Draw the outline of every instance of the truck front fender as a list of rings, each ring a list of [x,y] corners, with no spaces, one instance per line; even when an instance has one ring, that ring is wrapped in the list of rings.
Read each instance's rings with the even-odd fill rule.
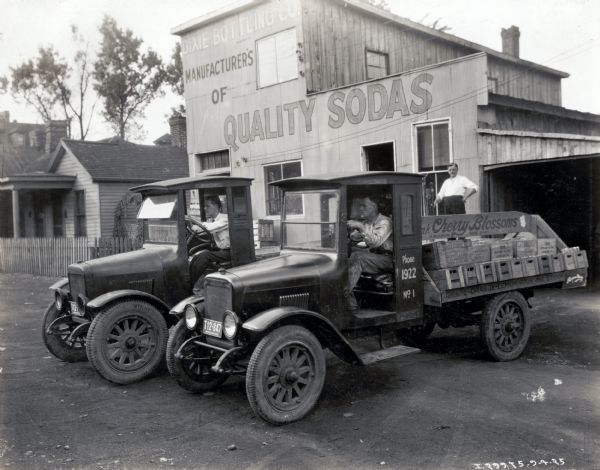
[[[169,306],[162,301],[161,299],[146,292],[128,289],[129,290],[117,290],[103,294],[93,299],[87,303],[86,308],[95,311],[103,308],[110,304],[122,299],[133,299],[144,300],[158,308],[165,318],[167,325],[170,325],[175,321],[167,315],[169,311]]]
[[[320,314],[312,311],[290,306],[272,308],[254,316],[242,324],[242,328],[248,335],[257,340],[264,336],[279,326],[294,324],[305,327],[313,333],[318,338],[322,345],[332,350],[340,359],[351,364],[360,364],[361,362],[358,354],[352,347],[336,327],[326,318]]]
[[[60,280],[52,284],[49,288],[49,290],[56,291],[54,290],[60,289],[69,284],[68,278],[61,278]]]

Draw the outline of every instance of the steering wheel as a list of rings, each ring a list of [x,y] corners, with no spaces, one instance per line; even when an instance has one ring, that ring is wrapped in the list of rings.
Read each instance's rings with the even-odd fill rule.
[[[186,242],[188,249],[188,255],[190,256],[199,251],[205,249],[214,248],[216,245],[213,234],[201,223],[194,221],[193,223],[189,218],[186,222],[186,230],[188,234],[186,238]],[[199,232],[192,229],[192,225],[201,228]]]

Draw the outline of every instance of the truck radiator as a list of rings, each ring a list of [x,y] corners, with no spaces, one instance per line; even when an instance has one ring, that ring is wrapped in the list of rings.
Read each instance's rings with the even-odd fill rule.
[[[279,297],[279,302],[280,306],[292,306],[301,308],[308,309],[309,293],[300,293],[298,294],[283,295]]]

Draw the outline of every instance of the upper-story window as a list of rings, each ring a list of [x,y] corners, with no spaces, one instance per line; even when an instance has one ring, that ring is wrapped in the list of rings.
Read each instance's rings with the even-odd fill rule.
[[[380,52],[370,50],[366,50],[366,55],[367,79],[375,79],[383,77],[389,75],[389,61],[388,54]]]
[[[297,50],[296,29],[292,28],[261,39],[257,41],[257,59],[258,87],[261,88],[298,78],[298,72],[296,50]]]
[[[423,211],[424,215],[432,215],[436,214],[435,198],[440,189],[443,182],[448,176],[447,169],[452,160],[451,158],[450,127],[449,121],[440,121],[436,122],[416,125],[416,136],[417,172],[425,174],[423,200]]]
[[[11,136],[11,142],[14,147],[20,147],[24,146],[25,141],[24,139],[24,135],[19,133],[13,133]]]

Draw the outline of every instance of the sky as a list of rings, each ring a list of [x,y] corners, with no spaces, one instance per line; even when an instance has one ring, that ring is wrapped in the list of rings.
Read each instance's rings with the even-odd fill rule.
[[[562,81],[563,107],[600,115],[600,1],[590,0],[388,0],[391,12],[400,16],[429,24],[435,21],[450,27],[449,33],[496,50],[501,50],[501,29],[515,25],[520,28],[520,54],[521,58],[567,72],[571,76]],[[173,27],[232,3],[232,0],[0,0],[0,75],[9,76],[10,69],[37,55],[38,48],[52,45],[64,58],[72,58],[75,48],[70,32],[70,25],[75,24],[89,42],[91,52],[95,51],[100,40],[98,28],[105,14],[114,17],[121,28],[127,28],[144,41],[142,48],[154,49],[165,61],[169,61],[172,50],[179,38],[169,33]],[[132,140],[142,143],[150,143],[169,131],[167,120],[171,109],[184,102],[168,91],[165,97],[156,100],[145,111],[146,117],[142,122],[143,133]],[[16,101],[10,94],[0,95],[0,111],[8,110],[12,120],[34,123],[42,122],[34,109]],[[98,103],[88,139],[95,140],[114,135],[100,115]]]

